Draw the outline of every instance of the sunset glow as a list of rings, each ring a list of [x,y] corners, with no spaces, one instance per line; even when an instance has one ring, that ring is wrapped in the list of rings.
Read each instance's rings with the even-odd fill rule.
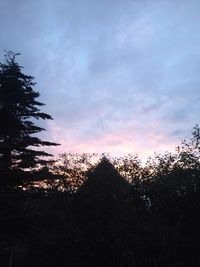
[[[199,122],[200,104],[199,51],[200,36],[199,25],[200,21],[199,14],[200,2],[195,0],[189,1],[121,1],[94,1],[86,0],[83,5],[81,1],[46,1],[42,0],[30,1],[0,1],[1,57],[4,49],[22,53],[18,60],[24,68],[25,72],[34,76],[37,83],[36,88],[41,94],[41,101],[47,104],[44,110],[53,116],[54,121],[40,123],[48,132],[40,134],[45,138],[61,144],[61,146],[48,149],[55,155],[65,152],[81,153],[86,152],[107,152],[117,156],[128,153],[138,153],[143,159],[155,152],[173,151],[182,139],[190,137],[193,126]]]

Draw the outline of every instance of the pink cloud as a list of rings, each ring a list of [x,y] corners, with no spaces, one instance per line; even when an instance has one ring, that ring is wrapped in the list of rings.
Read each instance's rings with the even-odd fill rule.
[[[150,129],[147,131],[139,132],[139,130],[134,130],[134,127],[130,125],[126,128],[122,129],[112,130],[112,132],[104,132],[97,136],[90,135],[82,137],[78,135],[78,129],[74,128],[70,128],[64,129],[60,125],[53,121],[54,122],[50,122],[48,132],[48,138],[53,141],[61,144],[61,146],[57,147],[48,148],[47,150],[52,153],[56,156],[59,154],[66,152],[75,153],[110,153],[111,155],[118,156],[131,153],[138,154],[141,159],[144,160],[149,156],[154,154],[154,152],[161,153],[168,151],[174,152],[175,147],[179,145],[172,141],[168,138],[167,134],[159,134],[155,132],[155,130]]]

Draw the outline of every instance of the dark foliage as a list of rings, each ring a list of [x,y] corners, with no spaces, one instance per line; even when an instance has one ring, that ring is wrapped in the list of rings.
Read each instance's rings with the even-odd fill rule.
[[[57,187],[50,187],[46,189],[30,187],[27,191],[16,191],[0,197],[1,201],[6,209],[2,210],[1,216],[2,256],[6,262],[10,258],[6,253],[6,246],[11,248],[16,256],[15,264],[19,263],[23,266],[126,266],[154,267],[175,266],[179,265],[184,267],[191,266],[197,267],[200,261],[199,256],[200,233],[199,228],[200,218],[199,214],[200,202],[199,185],[200,175],[198,165],[188,168],[176,167],[172,167],[169,161],[174,163],[170,154],[150,160],[149,177],[147,170],[143,171],[144,175],[139,181],[128,183],[106,158],[89,171],[87,171],[85,181],[78,191],[61,190]],[[21,263],[19,253],[20,249],[24,252]],[[63,184],[70,187],[69,183]]]
[[[43,113],[40,109],[44,104],[37,100],[40,94],[34,90],[35,83],[33,77],[25,74],[22,72],[22,68],[16,61],[16,56],[19,55],[9,51],[5,56],[5,61],[0,64],[0,120],[1,124],[0,135],[0,162],[1,176],[6,176],[6,170],[8,177],[13,176],[11,170],[31,170],[42,166],[48,162],[42,158],[52,156],[42,150],[36,149],[35,148],[46,146],[58,145],[47,141],[43,141],[34,135],[44,130],[42,127],[36,125],[34,121],[39,119],[46,120],[52,119],[50,115]],[[28,173],[26,173],[27,177]]]

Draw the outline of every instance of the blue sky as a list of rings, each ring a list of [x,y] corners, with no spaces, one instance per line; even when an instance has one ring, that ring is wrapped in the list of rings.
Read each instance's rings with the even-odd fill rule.
[[[0,0],[0,55],[3,60],[4,49],[22,52],[18,62],[24,67],[24,72],[33,75],[37,83],[36,90],[41,92],[41,99],[46,105],[45,110],[54,117],[53,121],[45,122],[44,126],[48,130],[40,137],[61,143],[61,147],[49,149],[55,154],[63,152],[109,152],[115,155],[127,153],[139,153],[143,158],[155,151],[162,152],[168,150],[173,151],[182,139],[189,137],[193,126],[199,122],[200,106],[200,18],[199,14],[200,6],[200,1],[192,1],[120,0],[28,0]]]

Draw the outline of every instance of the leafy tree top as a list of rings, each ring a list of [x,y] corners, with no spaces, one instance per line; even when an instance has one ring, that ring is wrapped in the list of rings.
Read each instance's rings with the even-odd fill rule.
[[[50,115],[41,111],[40,109],[44,104],[37,100],[40,96],[39,92],[34,90],[36,84],[34,81],[34,77],[23,73],[23,68],[17,63],[16,58],[19,54],[11,51],[8,51],[5,56],[4,62],[0,64],[0,103],[5,106],[9,111],[13,113],[16,117],[23,125],[23,129],[15,129],[12,134],[10,133],[0,133],[0,154],[2,155],[0,159],[1,165],[6,166],[10,169],[14,168],[31,168],[40,166],[47,162],[40,157],[51,156],[52,155],[43,151],[34,148],[34,147],[49,146],[54,146],[59,144],[41,140],[40,138],[33,135],[44,130],[45,129],[37,125],[33,122],[40,119],[45,120],[53,119]]]

